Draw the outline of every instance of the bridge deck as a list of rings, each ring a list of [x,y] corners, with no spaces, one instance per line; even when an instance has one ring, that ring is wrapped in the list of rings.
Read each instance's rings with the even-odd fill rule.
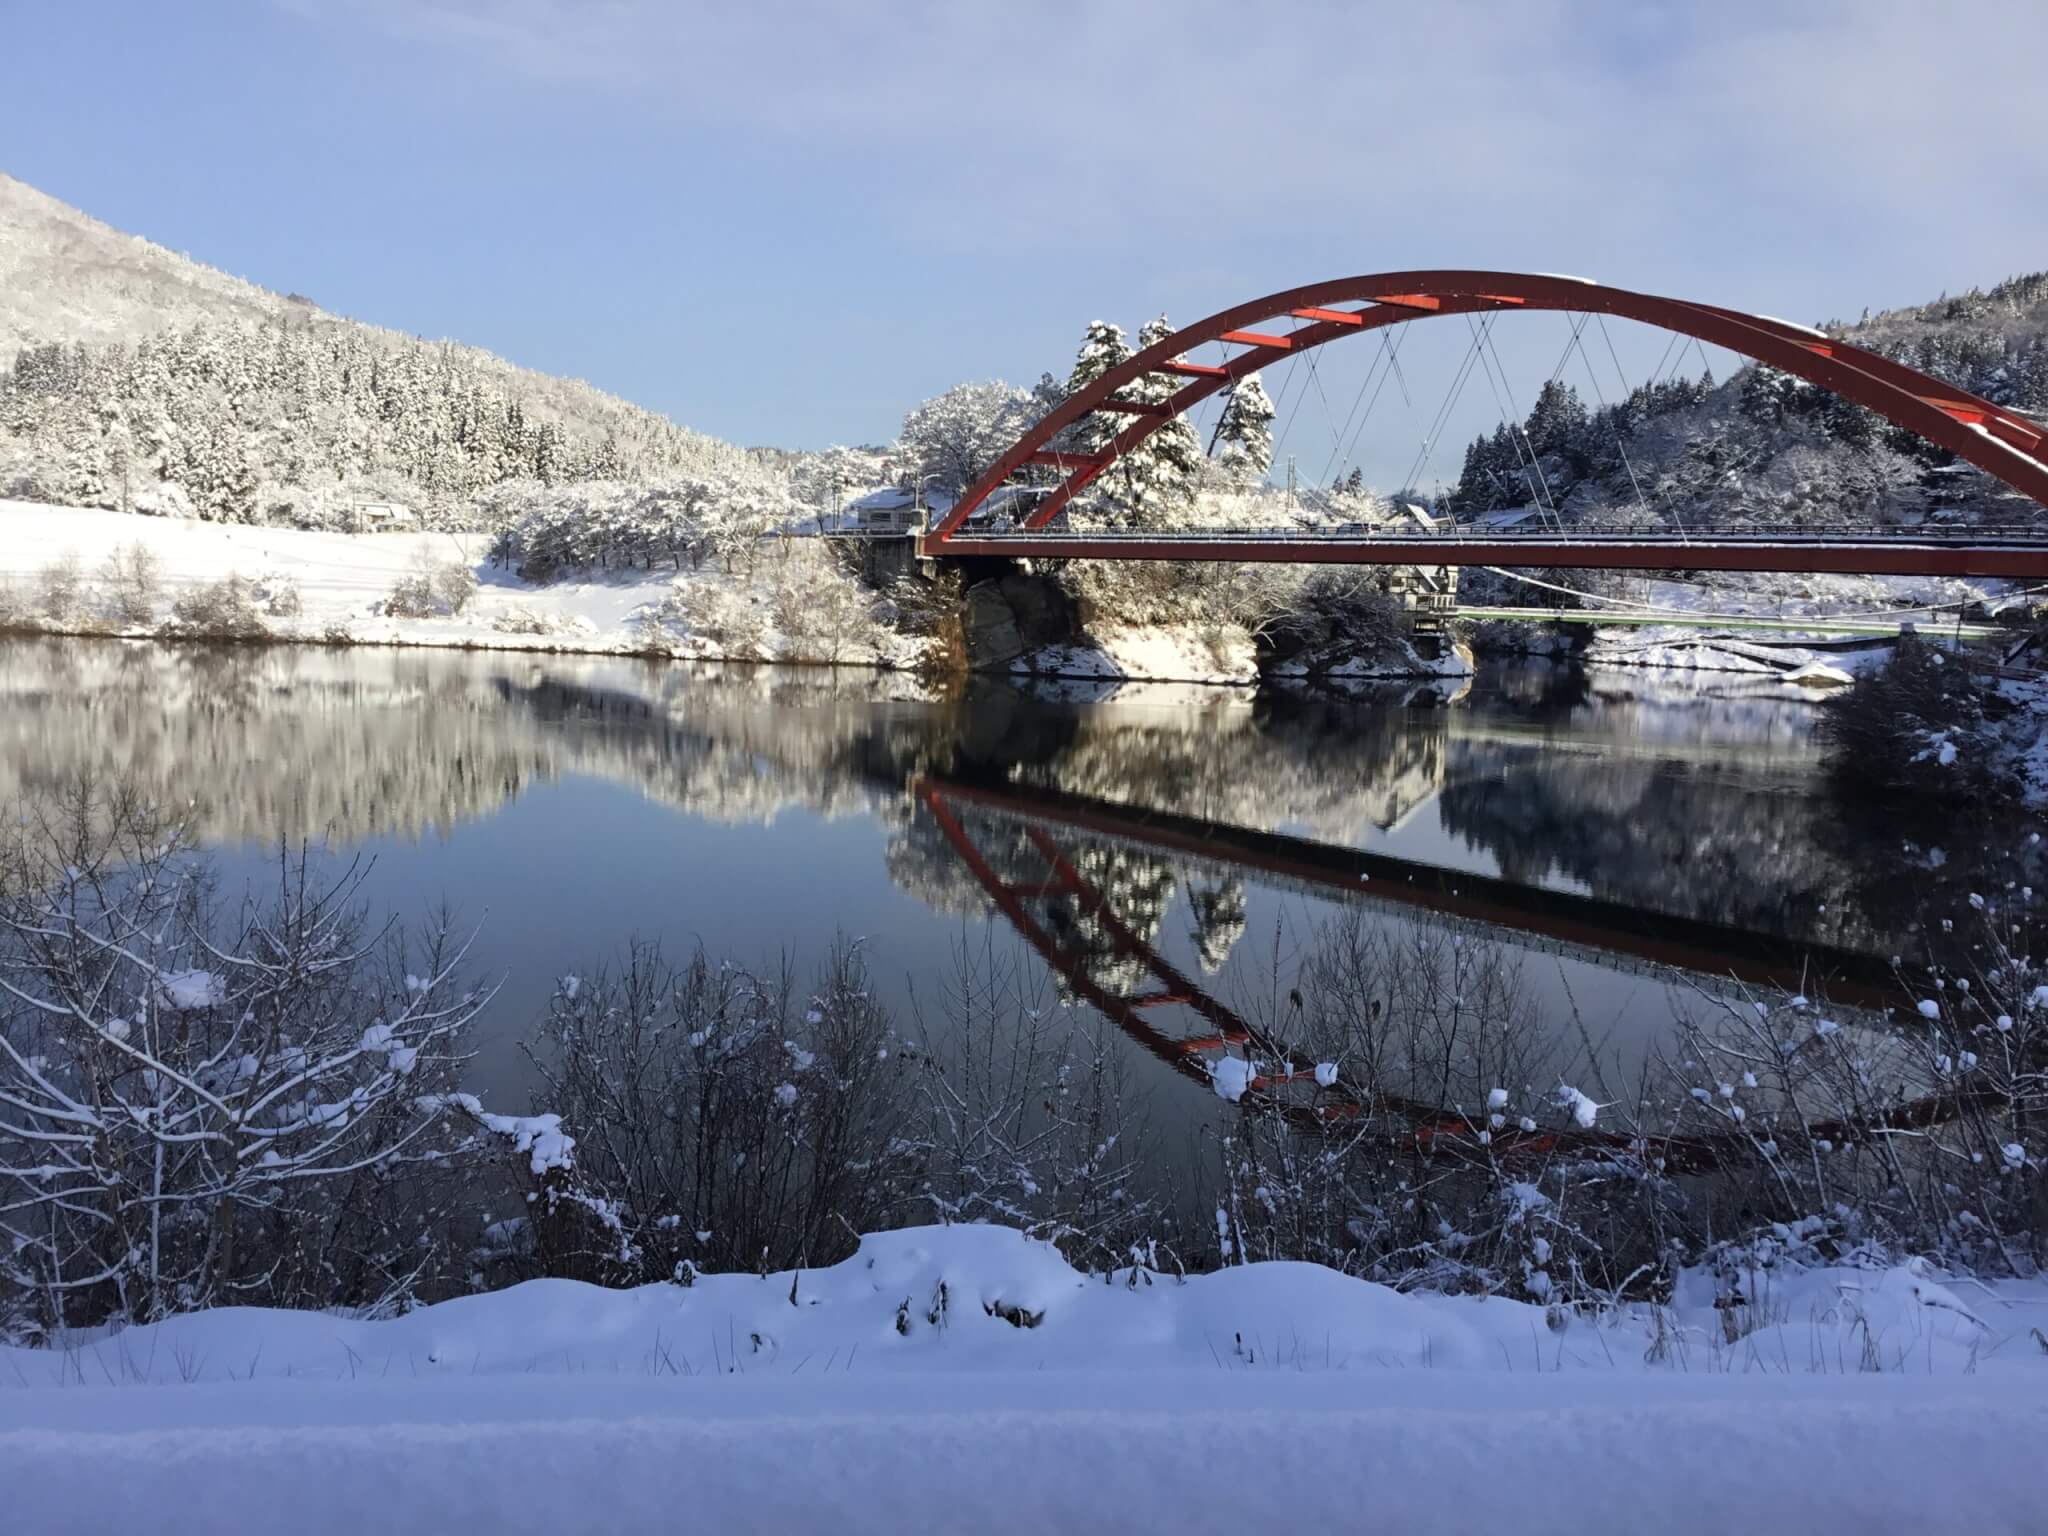
[[[1589,627],[1681,628],[1860,637],[1897,637],[1909,624],[1931,635],[1975,641],[2011,637],[2017,632],[2011,627],[1978,623],[1957,623],[1947,617],[1923,615],[1916,619],[1875,619],[1822,615],[1794,618],[1760,615],[1664,612],[1603,609],[1554,609],[1530,607],[1460,605],[1455,611],[1460,619],[1563,623]]]
[[[1308,533],[1278,529],[1214,530],[1186,533],[1095,531],[1037,532],[974,530],[946,537],[926,533],[917,540],[920,555],[944,558],[984,557],[1382,565],[1694,570],[2004,578],[2048,581],[2048,533],[2029,527],[1988,529],[1877,531],[1760,530],[1689,535],[1671,532],[1585,533]]]

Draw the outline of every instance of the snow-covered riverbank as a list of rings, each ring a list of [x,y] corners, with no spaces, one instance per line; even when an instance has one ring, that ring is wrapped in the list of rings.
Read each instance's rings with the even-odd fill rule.
[[[403,533],[350,534],[227,524],[0,501],[0,582],[11,589],[22,628],[93,633],[153,634],[179,599],[236,574],[259,595],[261,628],[273,639],[306,642],[668,656],[700,660],[838,662],[883,667],[915,667],[923,643],[871,626],[852,626],[830,656],[777,622],[777,563],[789,557],[790,545],[770,545],[745,579],[715,571],[645,574],[534,585],[487,563],[485,534]],[[49,570],[75,559],[80,582],[90,589],[110,558],[140,545],[157,563],[161,611],[156,621],[126,622],[94,610],[88,593],[69,620],[50,616],[38,590]],[[387,612],[393,589],[422,570],[450,565],[474,571],[478,587],[460,612],[420,616]],[[743,647],[691,624],[689,598],[702,595],[760,612]],[[293,594],[285,603],[267,600],[281,590]]]
[[[927,644],[854,612],[860,603],[807,600],[820,584],[850,583],[805,539],[770,542],[749,571],[634,572],[538,585],[488,563],[483,534],[405,533],[352,534],[218,523],[0,500],[0,626],[54,632],[145,636],[175,631],[176,604],[232,575],[248,585],[255,621],[242,637],[316,643],[652,656],[711,661],[830,663],[910,671],[926,660]],[[1078,642],[1033,647],[995,669],[1019,676],[1115,686],[1148,682],[1249,685],[1259,681],[1259,662],[1248,636],[1193,623],[1146,627],[1097,626]],[[1798,634],[1774,643],[1680,628],[1596,629],[1577,657],[1588,665],[1780,675],[1804,685],[1841,685],[1886,652],[1880,644],[1845,655],[1813,649]],[[1469,655],[1455,649],[1438,661],[1405,654],[1318,670],[1301,661],[1283,664],[1274,675],[1284,681],[1309,678],[1341,692],[1384,679],[1433,678],[1454,683],[1473,671]],[[395,612],[393,589],[429,570],[452,567],[473,572],[476,588],[458,612]],[[147,618],[111,611],[107,563],[139,547],[149,551],[157,589]],[[1897,604],[1911,599],[1903,587],[1866,585],[1811,594],[1817,613],[1860,599]],[[1513,647],[1566,655],[1572,646],[1550,630],[1518,625]],[[77,590],[67,611],[55,612],[47,594],[51,573],[69,567]],[[1658,583],[1659,604],[1676,610],[1703,600],[1693,588]],[[1792,600],[1780,595],[1769,600],[1781,614]]]
[[[965,1226],[882,1233],[833,1269],[618,1291],[544,1280],[382,1321],[230,1308],[46,1350],[0,1350],[0,1479],[19,1529],[325,1532],[655,1530],[784,1531],[1258,1529],[1285,1521],[1352,1529],[1489,1531],[1808,1529],[2030,1531],[2048,1491],[2025,1449],[2048,1428],[2048,1355],[2031,1335],[2048,1289],[1946,1284],[1912,1267],[1750,1270],[1743,1305],[1730,1309],[1707,1275],[1687,1274],[1670,1309],[1567,1316],[1508,1299],[1406,1295],[1309,1264],[1257,1264],[1184,1280],[1151,1270],[1088,1280],[1046,1246],[1003,1228]]]

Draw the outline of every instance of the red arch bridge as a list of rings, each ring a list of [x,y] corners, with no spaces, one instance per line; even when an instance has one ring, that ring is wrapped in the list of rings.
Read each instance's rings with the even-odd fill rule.
[[[1016,441],[917,543],[919,555],[937,558],[1040,557],[1403,565],[1769,571],[2048,579],[2048,531],[2019,521],[1991,526],[1887,528],[1875,524],[1592,532],[1540,526],[1527,532],[1451,527],[1428,530],[1319,532],[1279,529],[1172,531],[1072,530],[1062,515],[1071,502],[1159,428],[1249,374],[1335,341],[1428,319],[1540,310],[1636,321],[1732,351],[1802,378],[1923,437],[2032,501],[2048,507],[2048,427],[1871,351],[1785,321],[1563,277],[1478,271],[1408,271],[1336,279],[1276,293],[1211,315],[1149,346],[1069,397]],[[1003,528],[991,526],[991,500],[1020,474],[1035,480],[1025,513]],[[1078,452],[1062,446],[1091,415],[1121,421],[1100,451]],[[1221,349],[1219,361],[1197,360],[1195,353],[1213,343]]]

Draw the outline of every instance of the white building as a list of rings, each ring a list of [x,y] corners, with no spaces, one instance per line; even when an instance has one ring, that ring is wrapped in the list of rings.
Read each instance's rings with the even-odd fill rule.
[[[848,503],[844,510],[843,526],[849,531],[871,534],[901,534],[921,531],[923,512],[913,491],[897,487],[886,487],[871,492]]]
[[[355,532],[408,531],[418,527],[418,519],[411,509],[403,503],[374,501],[358,501],[346,503],[349,527]]]

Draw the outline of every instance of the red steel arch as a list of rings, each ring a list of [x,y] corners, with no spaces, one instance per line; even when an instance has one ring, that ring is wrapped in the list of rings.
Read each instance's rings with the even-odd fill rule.
[[[1165,423],[1241,377],[1329,341],[1423,318],[1486,312],[1543,310],[1612,315],[1683,333],[1801,377],[1920,435],[2048,507],[2048,431],[2030,419],[1865,349],[1783,321],[1559,276],[1450,270],[1394,272],[1329,280],[1265,296],[1209,316],[1148,347],[1069,398],[1016,442],[920,541],[921,553],[940,556],[978,507],[1013,474],[1030,463],[1055,468],[1066,477],[1025,521],[1026,529],[1042,529],[1089,483]],[[1060,431],[1098,410],[1134,417],[1100,455],[1061,453],[1051,446]],[[1118,390],[1154,374],[1188,381],[1161,404],[1118,398]],[[1184,355],[1211,341],[1245,346],[1246,350],[1220,364],[1194,363]],[[1276,321],[1299,322],[1285,332],[1250,328]]]

